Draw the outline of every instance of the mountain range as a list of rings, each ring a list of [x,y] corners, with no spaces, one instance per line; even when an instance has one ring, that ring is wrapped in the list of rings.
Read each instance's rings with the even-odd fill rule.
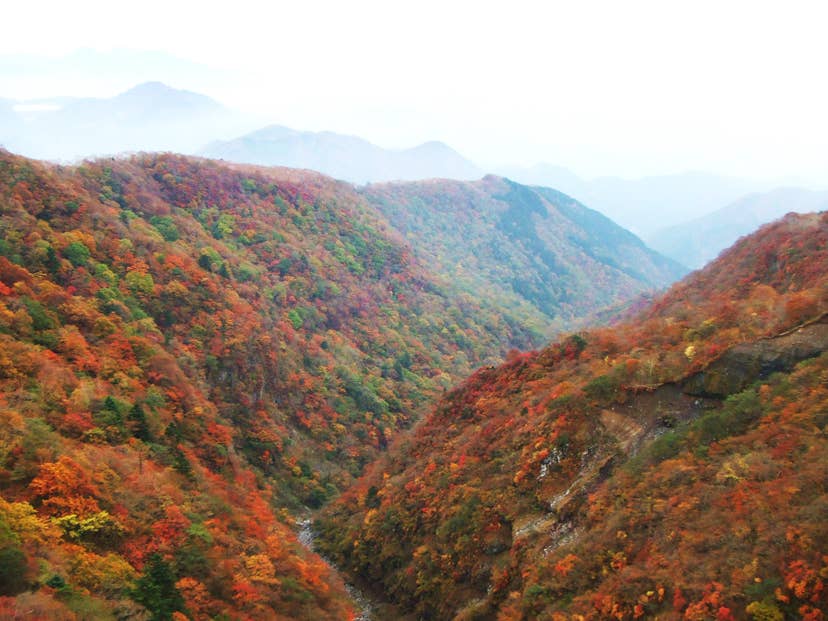
[[[335,572],[297,540],[295,521],[339,494],[440,396],[477,367],[496,365],[511,352],[543,343],[546,326],[523,323],[524,314],[555,316],[563,328],[603,299],[623,300],[673,278],[673,266],[610,221],[565,197],[490,177],[478,182],[382,186],[373,193],[310,171],[231,164],[164,153],[90,160],[76,166],[52,165],[0,151],[0,617],[111,619],[143,615],[165,620],[178,613],[194,618],[348,618],[354,607]],[[389,216],[394,204],[414,200],[419,191],[427,202],[455,210],[455,220],[477,213],[485,225],[473,242],[502,247],[503,257],[470,247],[443,263],[431,261],[455,242],[457,231],[410,241]],[[538,299],[538,289],[515,286],[516,278],[550,278],[550,264],[560,267],[555,295]],[[476,253],[483,272],[473,287],[457,273]],[[625,286],[605,291],[606,282],[618,279]],[[437,232],[441,219],[421,221]],[[636,261],[640,272],[634,275],[624,261]]]
[[[110,98],[53,98],[24,101],[5,101],[0,107],[0,144],[8,149],[33,158],[71,161],[87,157],[142,151],[168,151],[193,152],[217,136],[232,136],[256,124],[256,120],[226,108],[209,97],[188,91],[173,89],[159,82],[146,82]]]
[[[587,180],[579,177],[564,168],[541,164],[530,168],[511,167],[503,168],[499,172],[522,183],[556,188],[606,215],[626,228],[647,239],[652,239],[656,231],[691,220],[714,211],[752,192],[759,192],[774,189],[775,183],[727,177],[701,172],[694,172],[630,179],[614,177],[599,177]]]
[[[150,81],[110,98],[0,99],[0,142],[24,155],[0,149],[0,619],[148,619],[155,621],[370,619],[455,621],[604,620],[823,621],[828,607],[828,434],[828,212],[793,214],[826,209],[828,194],[696,173],[632,180],[581,177],[547,164],[489,175],[442,142],[390,151],[353,136],[297,131],[239,115],[206,96]],[[54,70],[30,57],[32,72]],[[644,236],[661,254],[613,219]],[[30,159],[80,160],[70,165]]]
[[[232,140],[215,142],[200,151],[201,155],[216,159],[270,166],[282,166],[315,170],[336,178],[359,184],[380,181],[425,179],[429,178],[474,179],[481,177],[482,171],[451,148],[440,142],[430,142],[405,150],[386,150],[358,137],[342,135],[331,132],[302,132],[274,125]]]
[[[359,185],[375,182],[437,178],[468,180],[482,178],[487,172],[445,144],[434,140],[409,149],[385,149],[358,137],[328,132],[299,131],[278,125],[263,126],[266,121],[230,110],[208,97],[148,81],[111,98],[56,97],[23,101],[0,100],[0,144],[15,152],[40,159],[72,161],[87,157],[142,151],[176,151],[236,162],[310,169]],[[603,214],[637,234],[678,262],[695,268],[759,224],[772,220],[778,209],[763,220],[757,207],[739,223],[738,205],[750,210],[748,195],[776,191],[778,183],[725,177],[699,172],[630,179],[610,177],[583,179],[562,167],[541,164],[531,167],[505,166],[494,171],[520,183],[554,188]],[[730,213],[716,214],[728,219],[717,234],[709,237],[706,226],[713,220],[697,220],[732,205]],[[164,58],[146,58],[124,53],[117,62],[134,69],[146,60],[160,67]],[[109,76],[113,67],[93,53],[79,54],[84,63],[90,63]],[[35,57],[29,59],[32,71],[43,72],[50,69]],[[195,68],[172,62],[171,71],[200,73]]]
[[[589,316],[595,310],[621,302],[647,290],[660,289],[687,273],[684,267],[649,250],[642,241],[604,216],[556,190],[524,186],[504,178],[490,175],[477,182],[437,180],[400,183],[371,184],[359,190],[409,242],[415,255],[424,263],[447,275],[453,286],[472,295],[483,296],[517,312],[522,325],[530,326],[548,339],[559,330]]]

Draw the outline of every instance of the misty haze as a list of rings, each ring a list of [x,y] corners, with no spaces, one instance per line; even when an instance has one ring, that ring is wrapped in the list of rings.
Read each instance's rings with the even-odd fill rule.
[[[828,494],[826,490],[828,386],[828,82],[823,80],[828,9],[812,0],[773,5],[750,2],[509,3],[304,2],[269,5],[244,0],[223,6],[151,0],[136,5],[50,1],[4,6],[0,56],[0,619],[179,621],[534,621],[637,620],[824,621],[828,608]]]

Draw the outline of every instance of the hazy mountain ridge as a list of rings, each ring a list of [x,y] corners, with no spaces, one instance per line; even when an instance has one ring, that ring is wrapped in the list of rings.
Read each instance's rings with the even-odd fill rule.
[[[361,138],[328,132],[297,131],[281,126],[273,125],[232,140],[214,142],[199,153],[210,158],[262,165],[312,169],[333,177],[359,184],[375,181],[408,180],[438,177],[471,179],[482,176],[480,169],[443,143],[433,141],[405,150],[383,149]]]
[[[622,226],[636,233],[646,240],[653,238],[656,231],[691,220],[712,212],[749,193],[771,190],[775,183],[726,177],[702,172],[692,172],[646,177],[639,179],[626,179],[615,177],[600,177],[592,179],[583,179],[564,168],[542,164],[531,167],[505,167],[502,172],[519,182],[556,188],[604,214]]]
[[[692,268],[700,268],[741,237],[751,233],[760,226],[791,212],[803,213],[828,209],[828,193],[795,188],[779,188],[769,192],[751,194],[700,218],[657,231],[646,239],[650,247]]]
[[[481,181],[469,182],[440,180],[406,183],[370,184],[359,192],[381,210],[410,243],[415,254],[425,263],[447,274],[455,286],[470,293],[482,293],[510,308],[520,309],[526,322],[548,335],[599,308],[648,290],[665,286],[686,272],[683,268],[647,249],[640,240],[605,217],[555,190],[523,186],[503,178],[488,176]]]
[[[818,618],[828,604],[824,588],[826,525],[822,518],[828,497],[821,479],[828,454],[826,437],[828,349],[828,213],[789,216],[744,239],[703,270],[690,275],[627,322],[572,335],[540,351],[517,355],[500,367],[479,370],[438,404],[434,411],[340,499],[325,508],[317,524],[325,551],[389,604],[388,618],[481,619],[716,619]]]
[[[171,88],[159,82],[146,82],[110,98],[58,98],[40,99],[33,102],[14,102],[0,121],[0,144],[13,151],[29,157],[52,160],[76,160],[80,158],[140,151],[175,151],[192,153],[217,136],[233,135],[255,124],[255,120],[228,109],[206,96],[193,92]]]
[[[228,109],[209,98],[190,91],[173,89],[159,82],[145,82],[111,98],[50,97],[24,101],[0,100],[0,145],[26,156],[55,161],[139,151],[177,151],[242,163],[310,169],[357,184],[398,180],[418,180],[430,178],[477,179],[487,172],[445,144],[434,140],[408,149],[385,149],[358,137],[330,132],[299,131],[275,124],[250,132],[264,122]],[[562,167],[540,164],[530,167],[508,166],[495,171],[522,183],[555,188],[597,210],[646,239],[656,240],[659,231],[696,219],[733,202],[747,194],[771,190],[776,184],[694,172],[630,179],[603,177],[586,180]],[[91,63],[107,74],[120,62],[131,71],[148,59],[153,67],[166,59],[162,56],[123,52],[114,61],[87,51],[78,54],[78,60]],[[173,74],[198,67],[171,61]],[[28,59],[35,71],[47,71],[43,60]],[[687,251],[694,255],[694,267],[699,265],[699,255],[711,258],[714,254]],[[749,220],[753,227],[761,222]]]

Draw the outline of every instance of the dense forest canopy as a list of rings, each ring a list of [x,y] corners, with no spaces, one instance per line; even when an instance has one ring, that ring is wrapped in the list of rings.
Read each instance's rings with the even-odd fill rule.
[[[184,595],[175,608],[195,617],[282,614],[285,618],[343,616],[349,605],[341,586],[321,561],[297,545],[290,513],[320,505],[343,488],[400,430],[409,426],[424,405],[478,365],[496,363],[510,348],[527,346],[532,336],[500,309],[467,295],[454,295],[440,278],[419,265],[383,218],[345,185],[309,172],[255,170],[166,155],[88,162],[75,168],[49,166],[4,153],[0,159],[0,374],[3,419],[0,477],[4,501],[5,573],[14,579],[4,595],[33,592],[11,606],[33,606],[105,617],[141,605],[167,619],[149,593],[158,586]]]
[[[477,181],[352,186],[311,172],[235,165],[157,153],[59,167],[0,153],[0,617],[43,619],[349,619],[358,614],[340,576],[296,538],[297,518],[319,508],[316,530],[322,550],[387,606],[388,618],[456,619],[613,618],[820,618],[825,603],[825,466],[828,216],[790,216],[742,241],[715,262],[652,300],[615,308],[616,325],[547,338],[606,303],[621,303],[675,277],[679,268],[649,251],[635,237],[561,193],[492,177]]]

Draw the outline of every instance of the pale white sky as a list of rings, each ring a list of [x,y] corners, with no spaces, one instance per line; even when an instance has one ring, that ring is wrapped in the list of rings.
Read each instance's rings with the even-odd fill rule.
[[[661,0],[534,2],[369,1],[207,2],[145,0],[121,4],[110,0],[40,1],[7,3],[0,28],[0,55],[41,54],[58,56],[82,47],[104,51],[117,48],[161,51],[212,69],[156,76],[172,86],[201,91],[235,108],[263,113],[272,120],[299,129],[330,130],[359,135],[385,147],[402,147],[433,139],[442,140],[481,164],[550,162],[587,176],[609,174],[636,176],[694,169],[753,177],[798,177],[820,185],[828,185],[828,78],[828,3],[823,1]],[[132,76],[58,80],[0,73],[0,97],[20,98],[38,95],[112,95],[131,86]]]

